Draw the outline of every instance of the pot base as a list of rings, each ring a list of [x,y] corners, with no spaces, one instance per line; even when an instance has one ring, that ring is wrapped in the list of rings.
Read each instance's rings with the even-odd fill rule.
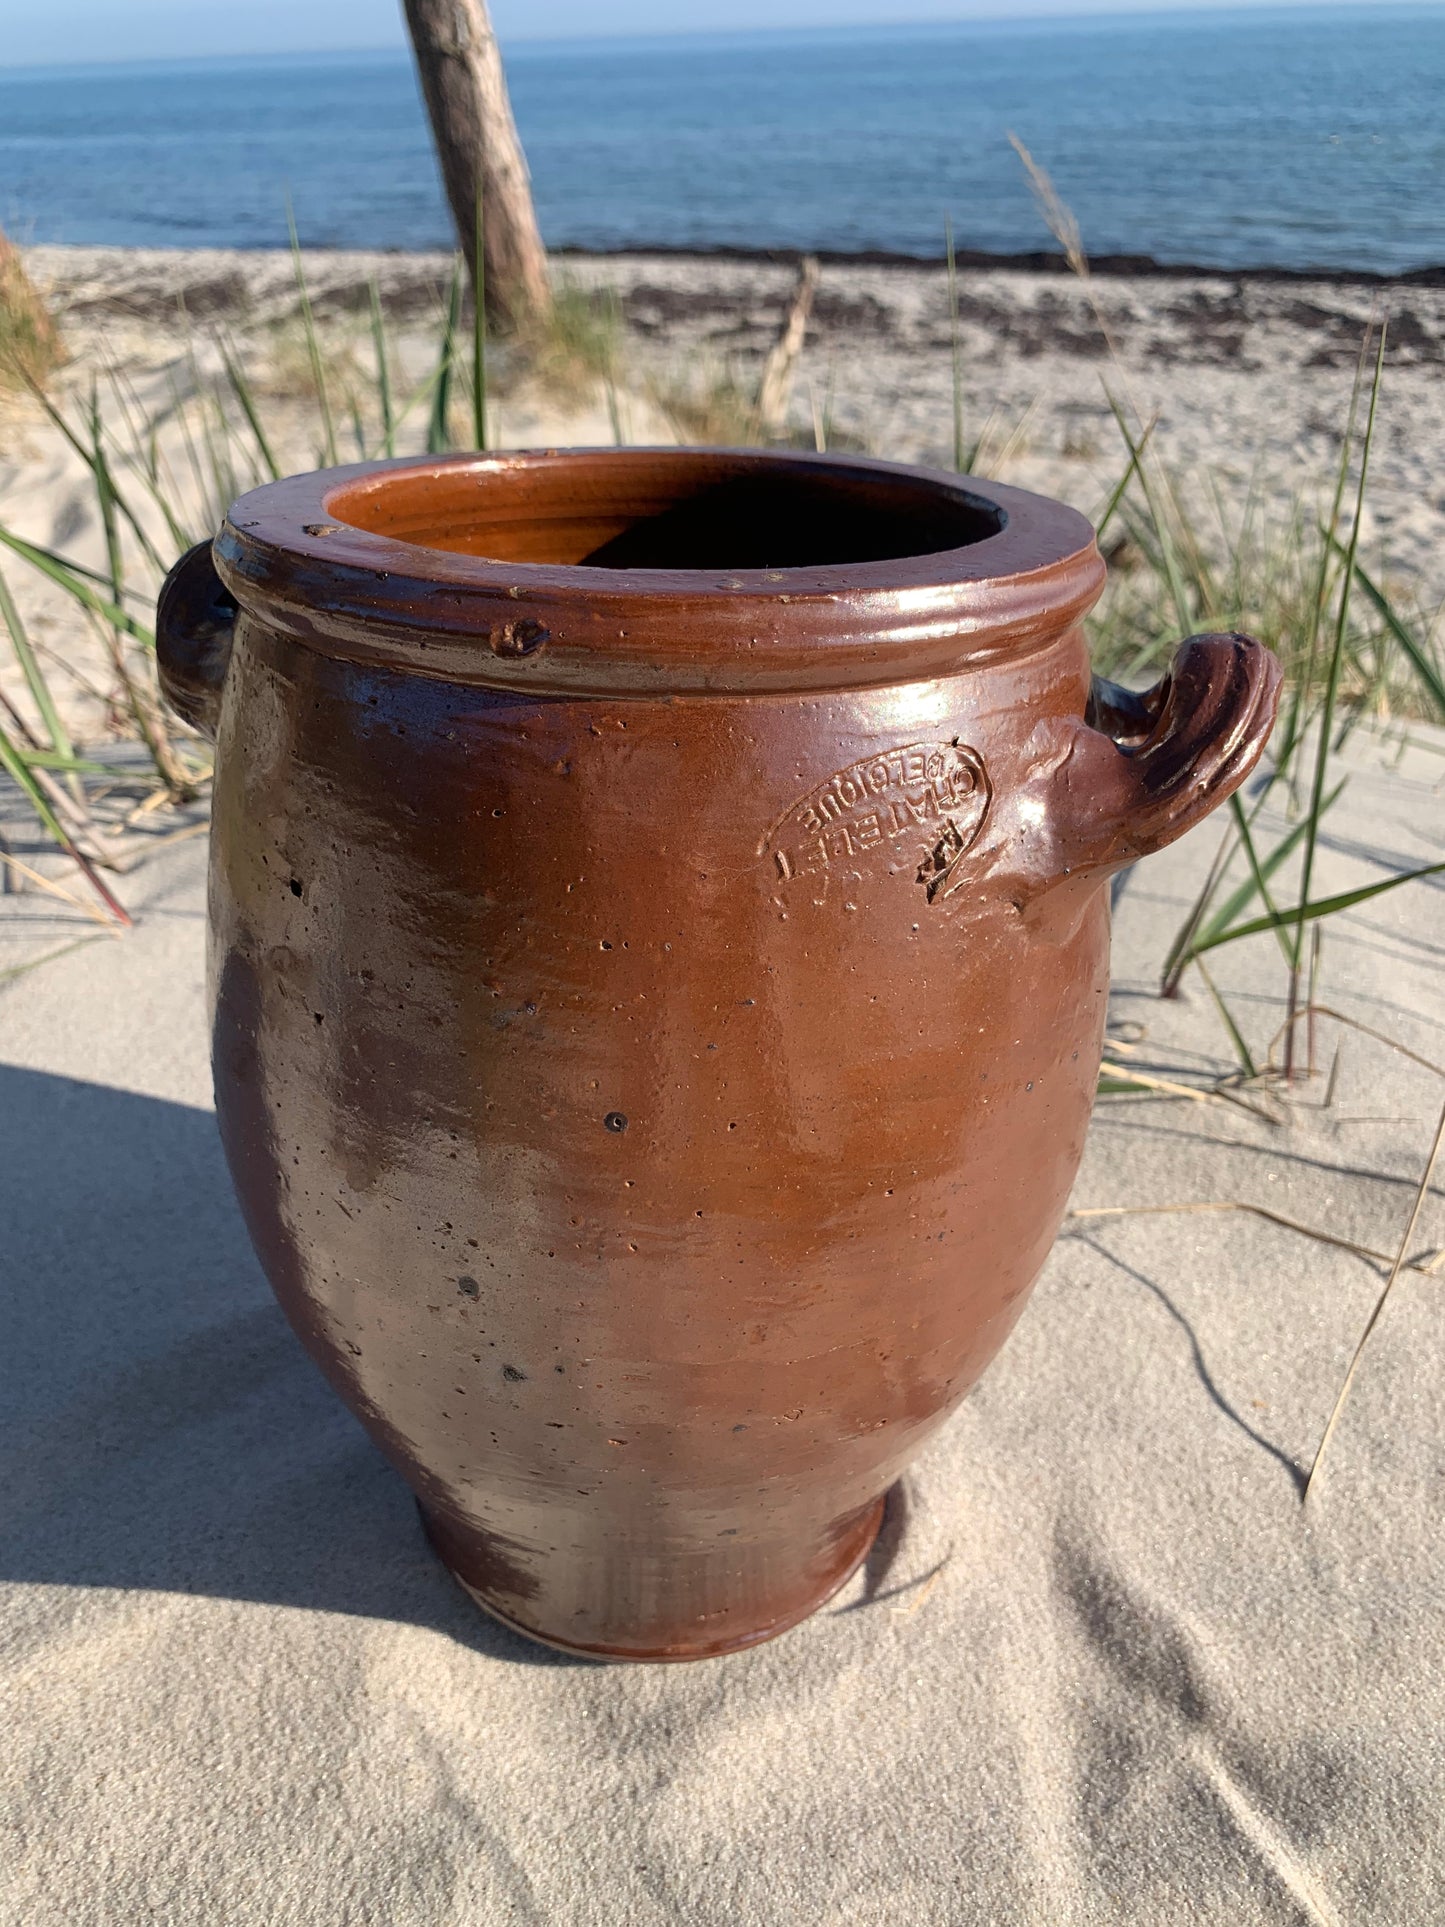
[[[429,1541],[456,1583],[479,1608],[512,1632],[546,1648],[574,1657],[609,1663],[673,1663],[712,1658],[745,1651],[789,1631],[816,1612],[850,1580],[867,1557],[882,1523],[886,1502],[886,1494],[869,1509],[852,1535],[844,1542],[839,1563],[821,1588],[802,1606],[744,1635],[694,1643],[682,1641],[655,1649],[609,1647],[570,1642],[543,1634],[518,1621],[491,1601],[484,1592],[467,1581],[448,1560],[423,1506],[418,1506]]]

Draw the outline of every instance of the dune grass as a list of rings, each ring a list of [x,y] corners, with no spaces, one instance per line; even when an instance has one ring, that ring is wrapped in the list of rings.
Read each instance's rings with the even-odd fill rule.
[[[1180,492],[1149,446],[1152,423],[1141,421],[1102,313],[1094,307],[1125,402],[1108,395],[1130,461],[1100,523],[1124,514],[1149,565],[1131,671],[1159,670],[1168,654],[1169,616],[1181,632],[1206,627],[1252,628],[1277,649],[1287,673],[1287,692],[1264,775],[1250,804],[1232,797],[1229,823],[1204,887],[1166,958],[1160,992],[1173,995],[1192,964],[1216,1007],[1238,1059],[1238,1087],[1290,1086],[1316,1073],[1316,1019],[1354,1022],[1319,1002],[1320,936],[1325,919],[1413,880],[1445,872],[1445,862],[1432,863],[1321,899],[1312,890],[1321,826],[1349,780],[1336,772],[1339,750],[1361,720],[1395,713],[1445,722],[1445,681],[1434,635],[1408,621],[1359,561],[1372,448],[1385,367],[1388,315],[1377,311],[1365,333],[1327,511],[1301,500],[1287,529],[1254,548],[1250,501],[1240,541],[1225,545],[1226,569],[1217,570],[1182,508]],[[1269,936],[1279,945],[1286,974],[1285,1018],[1261,1066],[1202,958],[1223,944]],[[1326,1457],[1368,1345],[1405,1268],[1437,1272],[1445,1253],[1413,1265],[1408,1252],[1445,1143],[1443,1105],[1412,1205],[1380,1292],[1352,1354],[1309,1467],[1298,1479],[1302,1505],[1316,1492]],[[1032,154],[1011,135],[1045,219],[1077,276],[1089,285],[1089,267],[1077,224]],[[1280,789],[1295,819],[1273,847],[1261,852],[1256,836],[1261,808]],[[1231,1201],[1106,1208],[1113,1213],[1233,1210],[1272,1215],[1254,1202]],[[1108,655],[1119,610],[1106,604],[1095,648]],[[1299,849],[1289,898],[1270,884]],[[1290,1222],[1289,1227],[1322,1244],[1342,1243],[1332,1231]],[[1241,866],[1245,874],[1221,905],[1218,893]],[[1128,1071],[1100,1082],[1102,1090],[1125,1088]],[[1323,1093],[1326,1106],[1333,1100],[1337,1054]],[[1398,1041],[1356,1024],[1397,1052]],[[1353,476],[1353,511],[1341,523]],[[1405,1049],[1404,1054],[1440,1074],[1441,1069]],[[1234,1096],[1219,1083],[1206,1095]]]
[[[1208,630],[1239,630],[1255,635],[1280,655],[1287,691],[1264,773],[1250,800],[1232,798],[1225,833],[1204,887],[1163,962],[1160,991],[1173,997],[1192,965],[1215,1005],[1245,1081],[1261,1081],[1260,1067],[1235,1015],[1202,964],[1203,956],[1224,945],[1268,934],[1280,949],[1286,976],[1283,1081],[1315,1073],[1313,1026],[1305,1025],[1306,1060],[1299,1062],[1297,1013],[1309,1004],[1321,922],[1375,896],[1445,869],[1445,863],[1420,866],[1353,890],[1322,896],[1313,889],[1321,825],[1349,782],[1338,770],[1339,751],[1361,722],[1407,716],[1445,723],[1445,679],[1434,637],[1402,611],[1360,563],[1371,454],[1384,376],[1388,318],[1378,313],[1364,335],[1335,474],[1325,479],[1328,507],[1303,494],[1282,522],[1251,487],[1231,523],[1221,490],[1213,493],[1218,525],[1208,537],[1195,523],[1176,478],[1163,463],[1093,290],[1089,263],[1077,223],[1028,148],[1011,136],[1046,223],[1087,292],[1110,359],[1104,390],[1127,460],[1096,521],[1106,555],[1117,524],[1136,561],[1131,571],[1115,570],[1090,626],[1092,654],[1100,672],[1133,685],[1163,675],[1179,638]],[[1282,792],[1295,821],[1271,847],[1260,846],[1260,814],[1269,798]]]
[[[1365,571],[1358,555],[1367,502],[1370,451],[1383,379],[1386,323],[1382,320],[1366,343],[1327,510],[1301,503],[1283,524],[1268,532],[1252,501],[1244,505],[1242,525],[1220,568],[1184,513],[1176,486],[1119,407],[1115,412],[1129,453],[1128,486],[1111,506],[1143,557],[1143,581],[1114,584],[1093,629],[1094,656],[1106,672],[1131,682],[1164,671],[1176,637],[1207,629],[1238,629],[1257,635],[1279,654],[1286,670],[1286,695],[1265,775],[1249,803],[1233,799],[1224,839],[1207,883],[1164,961],[1160,989],[1173,996],[1190,966],[1224,944],[1273,931],[1288,972],[1288,1012],[1299,1007],[1308,961],[1305,927],[1443,866],[1427,865],[1348,892],[1320,897],[1312,887],[1321,826],[1349,781],[1338,770],[1339,751],[1360,722],[1419,718],[1445,723],[1445,693],[1435,646]],[[1259,847],[1259,813],[1280,787],[1296,820],[1272,846]],[[1210,985],[1246,1074],[1254,1074],[1228,1009]],[[1296,1070],[1295,1028],[1286,1031],[1284,1075]],[[1295,877],[1288,900],[1281,897],[1282,870]]]
[[[1413,715],[1445,721],[1445,674],[1434,635],[1364,564],[1360,540],[1368,489],[1368,444],[1383,375],[1383,328],[1362,364],[1336,474],[1322,481],[1323,507],[1305,495],[1282,517],[1256,488],[1233,501],[1221,487],[1209,493],[1211,523],[1198,526],[1115,362],[1106,384],[1121,447],[1118,476],[1096,513],[1103,547],[1117,560],[1090,636],[1100,671],[1135,684],[1161,673],[1179,635],[1206,628],[1245,628],[1278,650],[1290,689],[1264,787],[1232,810],[1218,860],[1161,973],[1167,994],[1219,946],[1261,935],[1279,945],[1296,1005],[1309,970],[1310,928],[1364,895],[1312,893],[1320,826],[1343,792],[1337,750],[1363,720]],[[164,715],[156,696],[150,610],[166,562],[215,526],[237,492],[281,473],[278,384],[220,331],[205,335],[182,319],[190,342],[162,418],[146,412],[112,369],[57,403],[32,366],[19,379],[84,464],[105,541],[106,566],[97,572],[0,529],[0,559],[9,551],[0,619],[30,704],[0,706],[0,757],[48,836],[76,855],[94,883],[107,860],[87,802],[91,784],[60,721],[64,707],[24,626],[25,579],[44,575],[103,638],[120,708],[146,750],[157,791],[179,801],[205,786],[209,751]],[[324,463],[394,453],[404,431],[435,452],[485,443],[490,432],[489,398],[529,379],[560,400],[608,390],[616,440],[622,437],[616,394],[624,379],[625,328],[617,297],[562,284],[549,322],[496,343],[474,319],[459,262],[437,317],[431,367],[410,382],[375,284],[366,316],[338,354],[321,334],[293,233],[296,296],[286,387],[303,395],[315,423],[314,460]],[[1029,427],[975,407],[964,393],[957,272],[948,231],[947,275],[953,384],[952,458],[958,467],[986,474],[1008,461]],[[686,440],[758,440],[758,397],[737,373],[656,398]],[[1040,169],[1034,183],[1077,271],[1088,281],[1087,255]],[[1296,816],[1286,835],[1261,848],[1260,809],[1267,796],[1285,796]],[[815,393],[810,425],[787,436],[825,447],[839,439]],[[1255,1076],[1258,1058],[1220,1003],[1243,1075]],[[1370,889],[1394,888],[1409,878],[1389,877]]]
[[[0,230],[0,389],[19,390],[35,385],[45,387],[66,358],[59,327],[27,271],[17,246]]]

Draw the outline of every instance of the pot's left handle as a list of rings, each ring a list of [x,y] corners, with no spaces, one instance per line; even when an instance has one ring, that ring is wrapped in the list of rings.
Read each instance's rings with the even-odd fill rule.
[[[1193,635],[1179,645],[1169,672],[1155,687],[1139,695],[1095,678],[1086,716],[1053,780],[1058,865],[1065,874],[1106,874],[1162,847],[1187,831],[1238,788],[1258,760],[1269,736],[1277,711],[1281,674],[1275,655],[1257,641],[1234,632]]]
[[[158,599],[156,640],[160,687],[168,704],[184,720],[213,740],[216,734],[222,694],[231,652],[237,604],[215,570],[210,539],[188,550],[169,572]]]

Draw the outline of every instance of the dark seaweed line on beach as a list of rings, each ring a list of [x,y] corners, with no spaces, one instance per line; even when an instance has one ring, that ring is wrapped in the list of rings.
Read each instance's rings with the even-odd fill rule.
[[[1213,279],[1240,282],[1377,287],[1445,287],[1445,264],[1425,266],[1393,274],[1335,267],[1235,266],[1165,262],[1145,253],[1090,254],[1090,271],[1100,277],[1122,279],[1149,277],[1185,280]],[[639,242],[612,249],[570,245],[548,249],[554,259],[621,259],[648,257],[795,265],[809,253],[826,265],[935,270],[945,267],[945,254],[919,254],[884,250],[772,249],[724,245],[708,247]],[[1063,253],[1053,251],[993,252],[960,248],[954,252],[958,268],[985,271],[1007,270],[1068,277],[1072,272]]]

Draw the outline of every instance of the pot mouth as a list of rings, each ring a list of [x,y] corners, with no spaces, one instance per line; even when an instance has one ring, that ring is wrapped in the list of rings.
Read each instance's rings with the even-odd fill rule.
[[[1000,484],[862,458],[757,450],[625,449],[531,451],[372,463],[302,475],[254,490],[235,503],[216,543],[217,568],[244,610],[325,653],[447,679],[545,692],[716,693],[842,687],[924,678],[1051,641],[1093,605],[1104,575],[1089,522],[1065,506]]]
[[[332,519],[383,537],[493,562],[627,574],[630,584],[655,594],[677,590],[676,576],[697,577],[700,589],[716,579],[761,576],[765,584],[957,551],[1001,533],[1009,519],[1002,505],[935,478],[901,471],[885,478],[841,464],[797,464],[755,452],[707,455],[679,450],[592,460],[534,461],[507,468],[409,469],[340,486],[326,497]]]

